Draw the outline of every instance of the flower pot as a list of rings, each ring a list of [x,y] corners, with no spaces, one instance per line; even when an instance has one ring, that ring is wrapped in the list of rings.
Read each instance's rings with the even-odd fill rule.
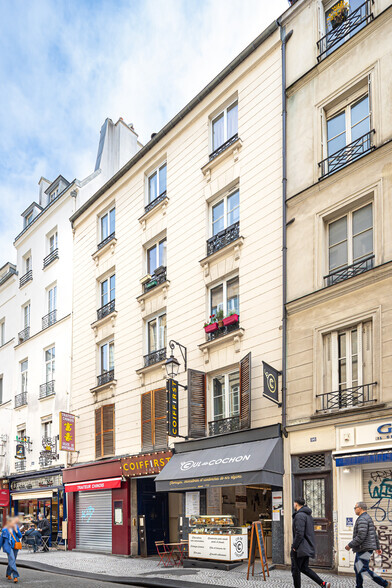
[[[222,320],[224,319],[218,321],[218,327],[221,328],[224,326],[224,321]]]
[[[210,324],[205,326],[204,329],[206,333],[208,333],[216,331],[218,328],[218,323],[215,322],[215,323]]]
[[[239,316],[238,314],[234,314],[224,318],[223,321],[224,326],[228,326],[239,322]]]
[[[346,9],[344,9],[340,14],[336,15],[336,17],[335,18],[331,20],[331,23],[332,29],[335,29],[341,25],[347,19],[348,15],[348,10]]]

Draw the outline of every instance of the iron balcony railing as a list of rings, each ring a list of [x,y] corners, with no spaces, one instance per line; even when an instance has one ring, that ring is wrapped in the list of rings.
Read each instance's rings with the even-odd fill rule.
[[[30,270],[24,274],[20,279],[19,285],[20,289],[22,287],[31,280],[33,279],[33,275],[32,270]]]
[[[100,320],[114,312],[115,308],[115,299],[113,299],[103,306],[97,310],[97,320]]]
[[[56,381],[52,380],[40,385],[39,394],[39,399],[45,398],[49,396],[51,396],[55,394],[55,382]]]
[[[365,272],[373,268],[375,256],[371,255],[356,262],[350,265],[333,271],[329,274],[324,277],[324,282],[325,286],[330,286]]]
[[[29,326],[27,327],[18,333],[18,339],[19,343],[20,343],[30,338],[30,328]]]
[[[238,239],[240,235],[239,232],[239,220],[233,224],[226,228],[207,240],[207,256],[209,256],[221,249],[232,242]]]
[[[22,459],[20,460],[16,460],[15,465],[15,471],[17,472],[21,472],[26,470],[26,459]]]
[[[374,394],[374,388],[377,384],[377,382],[360,385],[354,387],[317,395],[318,405],[317,412],[327,411],[332,412],[359,407],[376,402],[376,398]]]
[[[149,291],[155,287],[163,283],[167,280],[166,267],[161,267],[163,268],[157,268],[161,270],[159,272],[155,271],[151,278],[151,280],[145,283],[143,287],[145,293]]]
[[[144,367],[147,367],[157,363],[166,359],[166,348],[162,348],[162,349],[157,350],[150,353],[144,356]]]
[[[208,423],[209,431],[209,436],[211,436],[233,432],[240,430],[240,419],[239,414],[231,417],[223,419],[212,421]]]
[[[372,144],[372,136],[376,131],[373,129],[357,139],[326,158],[319,163],[320,173],[320,179],[321,179],[335,172],[358,159],[375,148]]]
[[[318,61],[321,61],[325,57],[336,49],[351,37],[355,33],[365,26],[374,18],[371,10],[374,0],[366,0],[364,3],[350,13],[341,24],[327,32],[328,33],[317,42],[318,52]]]
[[[46,256],[43,260],[43,269],[44,269],[49,265],[56,259],[58,259],[59,255],[58,252],[58,248],[56,248]]]
[[[164,191],[157,197],[145,206],[145,213],[149,212],[151,210],[166,198],[168,192]]]
[[[97,377],[97,386],[101,386],[106,384],[114,380],[114,369],[110,369],[103,372],[99,375]]]
[[[218,329],[207,334],[208,336],[208,341],[212,341],[224,336],[230,333],[239,329],[239,322],[224,326],[218,327]]]
[[[115,232],[113,232],[104,239],[99,243],[97,248],[98,250],[102,249],[105,245],[115,238]]]
[[[209,160],[211,161],[224,151],[238,139],[238,133],[234,135],[224,143],[221,145],[209,155]]]
[[[27,399],[27,391],[25,391],[20,393],[15,396],[15,408],[21,407],[27,405],[28,400]]]
[[[47,328],[56,323],[57,319],[57,310],[55,309],[46,315],[42,317],[42,328],[43,330]]]

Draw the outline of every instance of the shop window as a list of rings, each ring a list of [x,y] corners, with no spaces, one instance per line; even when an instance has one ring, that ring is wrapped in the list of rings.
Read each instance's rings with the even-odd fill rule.
[[[107,405],[95,410],[95,452],[96,458],[113,455],[115,451],[115,438],[114,433],[115,411],[115,404]]]
[[[141,399],[142,442],[142,450],[145,451],[167,448],[167,397],[166,388],[155,390],[142,394]]]

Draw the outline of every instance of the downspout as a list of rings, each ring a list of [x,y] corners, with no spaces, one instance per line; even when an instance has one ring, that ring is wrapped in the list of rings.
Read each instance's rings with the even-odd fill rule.
[[[281,41],[282,39],[281,54],[282,82],[282,430],[284,437],[288,436],[286,428],[287,420],[287,312],[286,308],[287,300],[287,212],[286,208],[287,190],[287,110],[286,87],[286,46],[293,33],[292,29],[285,35],[285,29],[281,25]]]

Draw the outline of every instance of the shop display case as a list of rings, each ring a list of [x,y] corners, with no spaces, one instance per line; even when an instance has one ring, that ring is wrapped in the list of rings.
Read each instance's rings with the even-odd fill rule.
[[[190,531],[189,536],[189,558],[226,561],[239,561],[247,558],[248,552],[248,544],[247,527],[242,527],[238,526],[237,520],[234,516],[228,515],[202,515],[189,518]]]

